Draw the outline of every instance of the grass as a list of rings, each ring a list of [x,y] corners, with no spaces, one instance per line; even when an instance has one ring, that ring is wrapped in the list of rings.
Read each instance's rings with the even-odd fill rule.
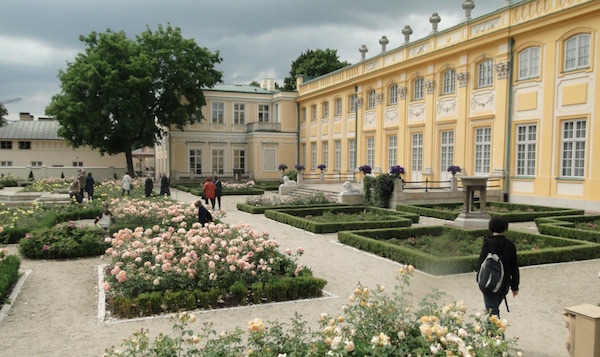
[[[594,220],[596,221],[588,222],[580,222],[575,225],[576,230],[577,229],[593,231],[600,231],[600,220]]]

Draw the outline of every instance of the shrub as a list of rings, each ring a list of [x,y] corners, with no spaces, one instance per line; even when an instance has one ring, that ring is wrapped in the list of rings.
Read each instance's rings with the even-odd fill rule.
[[[249,355],[261,357],[290,356],[316,357],[327,356],[447,356],[469,355],[484,356],[519,356],[517,340],[504,337],[509,322],[496,316],[481,312],[468,316],[465,302],[458,301],[445,305],[438,303],[444,294],[435,290],[415,305],[409,292],[410,278],[414,271],[413,266],[403,266],[399,269],[398,284],[393,293],[388,294],[382,286],[372,289],[358,283],[339,315],[320,314],[319,328],[315,330],[310,329],[300,315],[296,314],[289,326],[277,321],[269,322],[256,318],[249,321],[246,334],[240,328],[217,335],[210,323],[205,323],[203,329],[197,332],[189,329],[187,325],[196,321],[196,317],[188,313],[182,313],[175,317],[174,336],[161,335],[150,341],[148,330],[142,330],[121,344],[125,349],[121,352],[112,347],[106,350],[106,357],[151,355],[170,356],[184,354],[188,356],[236,356]]]
[[[4,248],[0,248],[0,306],[4,303],[6,298],[10,293],[14,285],[19,280],[19,275],[18,271],[20,266],[20,260],[17,256],[13,255],[8,255],[8,249]]]

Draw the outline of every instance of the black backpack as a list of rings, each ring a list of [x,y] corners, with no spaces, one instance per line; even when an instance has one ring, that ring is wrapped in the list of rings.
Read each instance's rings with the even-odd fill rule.
[[[497,254],[488,253],[480,267],[477,279],[481,292],[487,295],[496,294],[502,292],[504,276],[505,273],[503,263]]]

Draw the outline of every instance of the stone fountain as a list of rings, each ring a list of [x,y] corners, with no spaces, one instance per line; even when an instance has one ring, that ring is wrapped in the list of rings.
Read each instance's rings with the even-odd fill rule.
[[[454,221],[455,225],[464,228],[488,228],[490,216],[487,212],[486,202],[487,196],[487,182],[489,178],[488,176],[461,176],[460,178],[462,182],[463,190],[463,211]],[[479,191],[479,209],[476,211],[474,201],[475,200],[475,191]]]

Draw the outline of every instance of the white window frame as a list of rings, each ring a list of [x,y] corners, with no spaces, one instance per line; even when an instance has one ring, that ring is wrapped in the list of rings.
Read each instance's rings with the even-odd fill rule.
[[[423,133],[415,133],[411,135],[412,148],[411,153],[412,158],[411,163],[411,170],[414,172],[421,172],[423,165]]]
[[[396,166],[397,164],[397,136],[395,135],[391,135],[389,136],[388,137],[388,169],[392,170],[391,169],[392,166]]]
[[[339,171],[340,169],[341,171],[341,154],[342,156],[341,147],[341,140],[336,140],[334,141],[335,159],[335,164],[334,162],[335,167],[334,169]]]
[[[564,70],[569,71],[589,68],[590,64],[590,50],[591,38],[590,34],[585,33],[583,34],[579,34],[571,37],[565,41],[565,51]]]
[[[4,140],[0,141],[0,149],[7,150],[12,150],[13,146],[13,142],[9,140]]]
[[[488,59],[483,61],[478,64],[478,88],[488,87],[493,85],[493,59]]]
[[[301,120],[302,122],[306,122],[307,120],[307,112],[306,107],[302,107],[304,108],[301,108]]]
[[[83,167],[83,161],[73,161],[72,164],[73,167]]]
[[[518,176],[536,176],[536,160],[537,138],[537,124],[525,124],[516,126],[516,145],[515,168],[515,174]]]
[[[41,167],[43,166],[43,162],[41,161],[31,161],[31,167]]]
[[[311,168],[312,170],[316,170],[317,166],[317,144],[316,142],[312,142],[311,145]]]
[[[454,130],[445,130],[440,132],[440,172],[442,173],[447,172],[448,167],[455,164],[454,161]]]
[[[536,46],[526,48],[519,53],[519,59],[518,80],[524,80],[539,77],[540,57],[540,48]]]
[[[368,109],[372,109],[375,108],[376,100],[376,94],[375,90],[370,90],[368,94]]]
[[[375,138],[373,137],[367,137],[366,154],[367,161],[366,164],[371,167],[374,168],[375,162]]]
[[[585,174],[586,144],[587,128],[587,119],[577,119],[575,120],[567,120],[562,123],[561,128],[561,177],[583,178]]]
[[[335,116],[341,116],[342,114],[342,100],[341,98],[337,98],[335,101]]]
[[[454,94],[456,89],[456,71],[455,69],[451,69],[443,73],[443,79],[442,94],[446,95],[447,94]]]
[[[317,117],[317,107],[316,105],[312,105],[311,108],[311,121],[316,121]]]
[[[396,84],[392,84],[389,88],[389,105],[396,105],[398,102],[398,85]]]
[[[233,149],[233,168],[236,169],[243,169],[245,172],[246,166],[246,149]]]
[[[329,153],[329,142],[327,141],[323,141],[322,144],[322,161],[321,163],[325,165],[328,170],[329,167],[328,161]]]
[[[354,113],[356,110],[357,105],[356,104],[358,100],[357,96],[355,95],[351,95],[349,101],[349,111],[350,113]]]
[[[475,144],[474,151],[475,155],[474,160],[475,175],[489,175],[491,168],[491,127],[483,127],[475,128]]]
[[[215,174],[222,175],[225,173],[225,149],[223,148],[212,148],[211,151],[211,174]]]
[[[348,149],[349,157],[348,155],[349,170],[354,171],[356,168],[356,140],[354,139],[348,139]]]
[[[419,77],[414,80],[413,87],[414,88],[413,95],[413,100],[423,100],[424,98],[424,77]]]
[[[188,167],[190,175],[201,175],[203,166],[203,148],[188,148]]]
[[[12,161],[0,161],[0,167],[12,167]]]
[[[269,112],[270,108],[269,104],[258,104],[258,113],[257,111],[258,117],[258,121],[261,122],[265,122],[265,123],[269,122]]]
[[[326,101],[322,104],[322,117],[325,118],[329,118],[329,103],[330,102]]]
[[[211,104],[212,120],[212,124],[224,124],[224,113],[225,103],[223,102],[212,102]]]
[[[233,103],[234,124],[237,125],[245,125],[246,123],[246,104],[244,103]]]

